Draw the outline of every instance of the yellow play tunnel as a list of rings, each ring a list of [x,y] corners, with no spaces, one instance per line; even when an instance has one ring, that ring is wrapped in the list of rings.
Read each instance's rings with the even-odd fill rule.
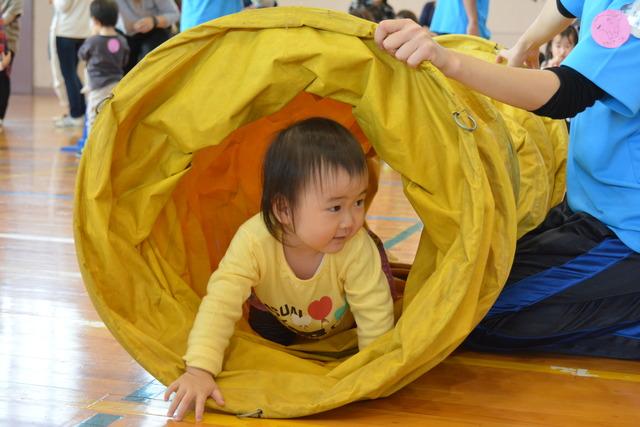
[[[342,123],[356,134],[373,164],[377,155],[403,176],[404,191],[424,225],[418,252],[407,280],[401,316],[394,329],[360,353],[350,356],[357,344],[353,330],[320,341],[286,348],[262,339],[240,321],[227,353],[223,373],[217,378],[227,403],[223,410],[238,414],[254,412],[266,417],[294,417],[320,412],[357,400],[389,395],[429,370],[454,350],[494,303],[510,269],[517,237],[534,227],[563,195],[566,132],[564,123],[545,120],[492,101],[450,81],[428,64],[415,71],[377,49],[372,38],[375,25],[345,14],[316,9],[276,8],[239,13],[202,25],[176,37],[148,56],[116,89],[113,97],[103,105],[81,161],[77,182],[74,228],[78,257],[86,287],[103,321],[129,353],[165,385],[181,375],[188,334],[210,274],[216,267],[237,227],[259,210],[261,160],[273,133],[301,118],[324,115]],[[441,42],[490,59],[495,47],[481,39],[446,37]]]

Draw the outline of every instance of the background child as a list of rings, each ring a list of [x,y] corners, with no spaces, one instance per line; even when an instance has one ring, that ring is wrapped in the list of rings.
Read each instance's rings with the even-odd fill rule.
[[[0,0],[0,6],[2,25],[2,36],[0,58],[0,130],[2,129],[3,123],[7,109],[11,91],[11,82],[10,80],[11,68],[17,48],[20,31],[19,19],[23,11],[22,1],[14,0]]]
[[[90,12],[94,34],[83,43],[78,53],[80,59],[86,61],[89,84],[87,111],[88,118],[87,127],[89,132],[97,114],[96,109],[102,101],[110,95],[113,89],[123,76],[125,66],[128,60],[129,49],[126,39],[114,30],[118,19],[118,7],[114,0],[93,0],[90,6]]]
[[[555,67],[560,66],[561,63],[574,48],[578,41],[578,33],[576,29],[573,25],[570,25],[546,44],[544,55],[546,60],[542,63],[541,68]]]
[[[239,228],[218,268],[211,277],[191,332],[185,358],[187,371],[166,389],[165,401],[172,392],[176,393],[167,415],[181,419],[195,401],[197,421],[201,419],[206,399],[212,396],[219,406],[225,403],[214,379],[221,371],[224,352],[234,331],[234,325],[241,318],[243,304],[253,292],[267,311],[251,308],[249,322],[258,333],[267,339],[286,344],[296,337],[322,338],[350,328],[356,321],[359,349],[363,348],[392,328],[394,323],[393,304],[388,282],[383,272],[377,247],[363,226],[365,212],[364,201],[367,193],[368,175],[364,154],[359,144],[344,127],[328,119],[315,118],[302,121],[282,131],[268,149],[263,168],[263,188],[261,211]]]

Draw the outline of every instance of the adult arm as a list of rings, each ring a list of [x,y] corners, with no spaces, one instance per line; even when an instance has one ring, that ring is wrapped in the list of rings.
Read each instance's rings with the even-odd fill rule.
[[[175,23],[179,21],[180,13],[178,8],[174,0],[163,0],[156,3],[159,9],[159,13],[156,17],[157,21],[157,27],[163,28],[167,28]]]
[[[524,65],[533,68],[539,68],[539,48],[574,22],[575,18],[563,5],[560,0],[547,0],[540,13],[529,27],[518,40],[512,49],[501,52],[499,58],[503,58],[507,59],[509,65],[519,67]]]
[[[534,110],[544,105],[559,88],[561,82],[552,71],[515,68],[487,62],[440,46],[430,36],[427,30],[409,20],[388,20],[380,23],[375,34],[376,43],[382,48],[413,67],[417,67],[425,60],[429,61],[447,76],[456,80],[481,93],[500,101],[523,109]]]
[[[510,67],[485,61],[442,47],[433,40],[426,30],[409,20],[382,21],[376,32],[376,41],[379,45],[397,58],[416,68],[424,59],[429,61],[447,76],[456,80],[477,91],[497,100],[538,114],[556,118],[571,117],[583,110],[605,95],[603,91],[579,73],[567,67],[559,67],[544,70]]]
[[[157,15],[151,14],[137,20],[133,25],[134,30],[139,33],[146,33],[156,28],[167,28],[178,21],[180,16],[178,8],[173,0],[164,0],[156,2],[159,12]]]
[[[552,118],[557,119],[572,117],[578,113],[591,106],[598,100],[603,98],[606,94],[606,92],[577,71],[567,66],[551,67],[547,69],[557,75],[560,81],[560,86],[558,90],[543,106],[533,111],[535,114]]]
[[[477,0],[463,0],[463,4],[467,18],[467,29],[466,33],[472,35],[479,36],[480,34],[478,19],[477,4]]]

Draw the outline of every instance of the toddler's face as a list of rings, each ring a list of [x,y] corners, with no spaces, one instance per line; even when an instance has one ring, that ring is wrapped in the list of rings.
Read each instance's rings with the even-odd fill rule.
[[[345,170],[339,169],[334,172],[324,172],[321,182],[311,182],[303,192],[294,213],[294,225],[295,230],[288,243],[323,253],[334,253],[340,251],[349,239],[353,237],[363,225],[365,212],[364,203],[368,185],[368,177],[366,173],[360,176],[349,176]]]
[[[552,48],[551,50],[554,61],[559,64],[563,60],[564,60],[575,46],[572,40],[565,36],[556,35],[552,42]]]

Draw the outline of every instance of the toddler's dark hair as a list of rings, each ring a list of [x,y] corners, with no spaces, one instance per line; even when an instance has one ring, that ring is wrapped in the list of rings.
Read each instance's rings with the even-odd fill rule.
[[[320,182],[323,176],[342,169],[350,176],[358,176],[367,173],[366,160],[361,146],[350,132],[337,122],[323,118],[311,118],[296,123],[280,132],[267,150],[263,166],[263,190],[261,202],[262,217],[269,232],[280,240],[281,225],[273,213],[274,205],[282,206],[286,203],[292,215],[298,202],[301,191],[311,184]]]
[[[117,23],[119,10],[117,4],[114,0],[93,0],[90,5],[90,16],[97,20],[102,26],[110,27],[114,27]]]

